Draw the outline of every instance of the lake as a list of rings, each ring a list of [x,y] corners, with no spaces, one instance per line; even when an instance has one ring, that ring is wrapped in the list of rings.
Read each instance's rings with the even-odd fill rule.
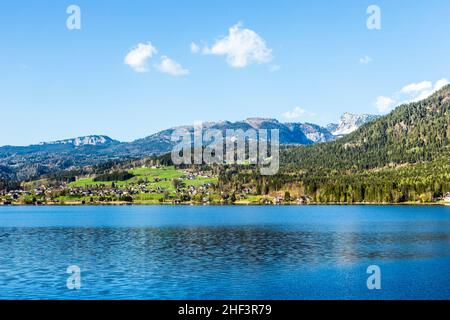
[[[440,206],[71,206],[25,207],[0,207],[0,299],[450,299],[450,207]],[[380,267],[381,290],[369,290],[367,286],[367,268],[372,265]],[[72,275],[65,272],[72,265],[80,267],[80,289],[67,289],[67,279]]]

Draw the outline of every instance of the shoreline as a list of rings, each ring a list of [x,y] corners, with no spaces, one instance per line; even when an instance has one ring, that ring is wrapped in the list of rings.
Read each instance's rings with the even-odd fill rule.
[[[283,203],[279,204],[261,203],[247,202],[225,203],[183,203],[145,202],[118,202],[90,203],[75,202],[55,203],[29,204],[24,203],[0,204],[0,207],[42,207],[65,206],[85,206],[87,207],[104,206],[165,206],[232,206],[240,207],[241,206],[317,206],[450,206],[450,203],[446,202],[433,202],[421,203],[415,202],[393,203],[370,203],[366,202],[356,203],[309,203],[305,204],[293,203]]]

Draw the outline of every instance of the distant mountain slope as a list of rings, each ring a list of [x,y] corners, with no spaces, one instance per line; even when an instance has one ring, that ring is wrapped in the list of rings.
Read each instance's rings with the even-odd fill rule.
[[[280,134],[280,143],[285,144],[312,144],[318,142],[307,137],[303,131],[302,124],[284,124],[274,119],[258,118],[250,118],[243,121],[233,122],[227,121],[203,123],[203,129],[205,130],[209,129],[220,130],[225,135],[227,129],[241,130],[246,131],[250,129],[278,129]],[[122,145],[118,148],[125,148],[130,154],[137,155],[141,155],[143,150],[147,153],[163,153],[170,152],[175,143],[170,140],[173,132],[178,129],[183,129],[193,133],[195,127],[191,126],[183,126],[181,127],[176,127],[162,131],[148,137],[134,141],[126,145]],[[328,132],[327,137],[331,138],[331,134]],[[325,131],[327,129],[322,128],[320,128]]]
[[[450,86],[446,86],[425,100],[399,106],[391,113],[374,121],[364,125],[354,132],[338,140],[325,144],[318,144],[313,146],[284,149],[282,159],[285,165],[290,167],[334,170],[355,170],[379,168],[385,166],[436,160],[444,157],[448,159],[450,155]]]
[[[297,123],[291,123],[286,125],[294,127],[298,126],[308,139],[314,143],[319,143],[331,141],[336,139],[338,137],[336,137],[326,128],[310,123],[299,124]]]
[[[61,140],[50,142],[43,142],[39,144],[40,146],[57,145],[70,145],[78,147],[83,146],[91,145],[93,146],[104,145],[108,145],[119,144],[120,142],[103,135],[93,135],[89,136],[79,137],[71,139]]]
[[[7,179],[24,179],[72,167],[97,164],[114,158],[112,151],[114,147],[121,143],[106,136],[87,136],[77,138],[57,141],[44,143],[24,147],[6,146],[0,148],[0,178]]]
[[[123,143],[101,135],[94,135],[50,142],[46,142],[25,147],[18,147],[10,146],[0,147],[0,179],[24,179],[71,168],[77,168],[83,166],[94,165],[111,160],[123,160],[133,158],[140,158],[153,155],[159,155],[170,152],[175,144],[171,139],[172,133],[176,130],[182,128],[192,132],[194,129],[192,125],[167,129],[142,139],[127,143]],[[250,118],[245,120],[234,122],[226,121],[203,123],[204,129],[216,129],[225,133],[229,129],[241,129],[245,131],[251,129],[279,129],[280,143],[286,145],[308,145],[335,140],[337,138],[328,129],[311,123],[281,123],[275,119],[259,118]]]

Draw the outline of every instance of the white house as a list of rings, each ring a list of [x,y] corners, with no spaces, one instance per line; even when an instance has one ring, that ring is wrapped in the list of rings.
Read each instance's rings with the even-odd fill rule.
[[[445,194],[443,198],[444,202],[446,202],[450,203],[450,193],[446,193],[448,194]]]

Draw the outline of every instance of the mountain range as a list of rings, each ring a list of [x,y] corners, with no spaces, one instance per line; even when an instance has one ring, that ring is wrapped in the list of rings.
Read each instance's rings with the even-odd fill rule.
[[[102,135],[94,135],[42,143],[23,147],[11,146],[0,147],[0,178],[7,180],[21,180],[67,169],[99,164],[106,161],[139,158],[154,155],[159,155],[170,152],[175,144],[171,139],[172,133],[178,129],[185,129],[191,132],[195,130],[193,126],[181,126],[167,129],[144,138],[129,142],[121,142]],[[377,116],[369,115],[357,115],[345,113],[338,124],[331,124],[325,127],[310,123],[282,123],[275,119],[261,118],[251,118],[236,122],[224,121],[203,123],[203,129],[215,129],[224,132],[228,129],[241,129],[245,131],[249,129],[278,129],[280,134],[280,143],[286,145],[308,145],[336,140],[354,131],[364,124],[377,118]]]

